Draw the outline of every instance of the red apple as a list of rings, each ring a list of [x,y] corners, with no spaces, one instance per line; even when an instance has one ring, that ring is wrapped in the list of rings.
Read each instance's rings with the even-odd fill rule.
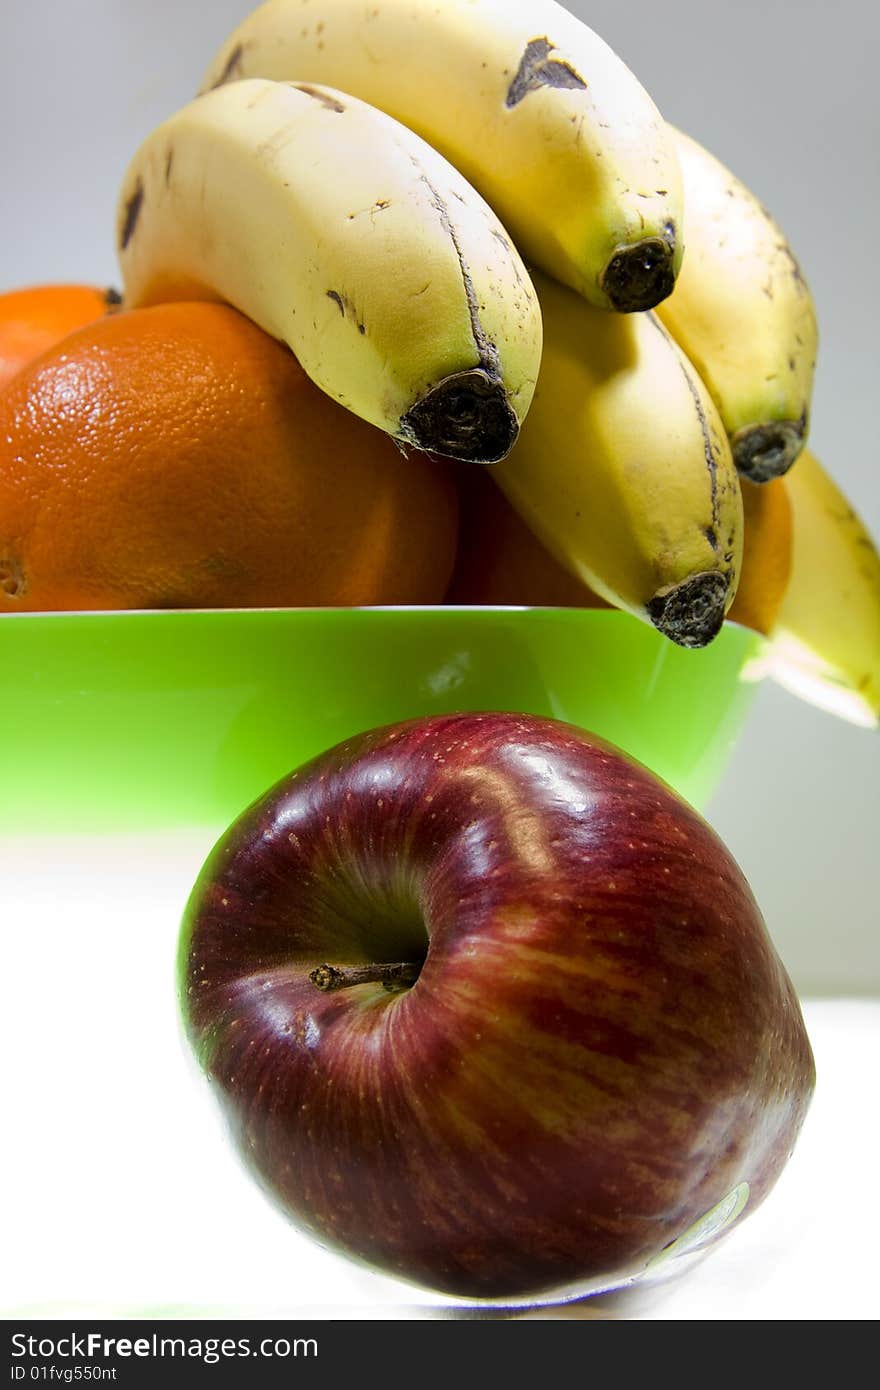
[[[797,999],[742,874],[712,829],[663,783],[608,744],[570,725],[527,715],[485,713],[424,718],[359,735],[320,756],[273,788],[234,824],[212,852],[190,897],[180,942],[181,998],[186,1027],[197,1056],[219,1091],[243,1154],[289,1215],[314,1236],[394,1275],[460,1296],[498,1300],[565,1295],[618,1285],[642,1274],[673,1243],[712,1242],[720,1225],[754,1209],[772,1187],[790,1154],[813,1090],[813,1061]]]

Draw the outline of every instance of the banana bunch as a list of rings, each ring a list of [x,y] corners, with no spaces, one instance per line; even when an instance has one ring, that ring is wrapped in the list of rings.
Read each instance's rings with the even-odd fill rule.
[[[462,462],[462,556],[449,601],[492,602],[501,594],[553,593],[559,602],[612,605],[635,615],[684,647],[703,647],[729,619],[752,626],[767,639],[766,670],[804,693],[845,688],[855,696],[830,702],[849,717],[877,718],[879,586],[864,534],[816,481],[819,464],[805,454],[818,335],[811,293],[783,233],[751,191],[696,141],[666,123],[636,78],[594,31],[550,0],[266,0],[233,31],[207,66],[199,96],[148,136],[124,177],[117,228],[126,306],[185,296],[227,300],[288,346],[321,389],[408,448]],[[831,580],[820,603],[804,575],[821,572],[828,554]],[[869,673],[857,669],[856,648],[869,653]],[[494,465],[477,483],[473,463]]]

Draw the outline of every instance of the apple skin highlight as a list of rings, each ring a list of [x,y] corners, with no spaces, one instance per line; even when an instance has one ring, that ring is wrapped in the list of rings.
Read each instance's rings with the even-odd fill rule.
[[[294,1221],[318,1240],[397,1277],[463,1298],[509,1301],[583,1293],[625,1284],[741,1183],[748,1183],[747,1215],[768,1194],[790,1155],[815,1086],[813,1060],[797,999],[741,870],[704,820],[652,774],[603,741],[570,725],[528,715],[486,713],[428,717],[359,735],[323,754],[276,785],[231,826],[209,856],[187,904],[180,940],[180,1001],[189,1040],[221,1099],[240,1150],[257,1177]],[[403,962],[420,966],[415,983],[391,991],[376,981],[323,992],[309,977],[316,968]]]

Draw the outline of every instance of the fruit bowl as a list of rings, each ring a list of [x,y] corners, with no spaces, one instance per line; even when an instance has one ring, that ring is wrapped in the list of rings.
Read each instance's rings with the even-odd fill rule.
[[[0,833],[155,829],[198,825],[222,827],[289,769],[343,738],[373,726],[430,713],[498,709],[543,714],[573,722],[610,740],[649,766],[698,807],[704,805],[724,767],[754,690],[740,676],[759,639],[730,623],[704,651],[683,650],[637,620],[617,611],[439,607],[433,608],[205,610],[21,614],[0,619],[0,663],[4,672],[3,795],[0,799]]]

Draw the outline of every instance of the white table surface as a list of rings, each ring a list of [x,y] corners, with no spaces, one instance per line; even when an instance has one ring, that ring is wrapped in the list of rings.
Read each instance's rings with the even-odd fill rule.
[[[228,1144],[213,1100],[178,1034],[173,960],[180,911],[214,833],[191,831],[141,836],[0,840],[0,911],[5,983],[0,1032],[5,1078],[6,1138],[1,1150],[4,1260],[0,1261],[0,1311],[4,1317],[284,1317],[417,1319],[460,1316],[440,1299],[367,1272],[315,1246],[283,1221],[245,1173]],[[816,1096],[793,1158],[767,1202],[716,1250],[674,1282],[567,1305],[491,1316],[633,1320],[740,1320],[875,1319],[880,1312],[876,1257],[880,1236],[876,1181],[880,1134],[877,1076],[880,1059],[880,999],[807,999],[803,1007],[820,1074]]]

